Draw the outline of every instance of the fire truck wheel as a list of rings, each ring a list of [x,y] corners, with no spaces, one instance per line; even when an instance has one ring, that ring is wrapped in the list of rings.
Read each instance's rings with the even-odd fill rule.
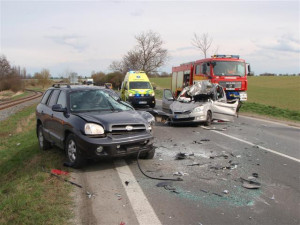
[[[207,114],[206,120],[204,124],[206,126],[210,126],[212,122],[212,115],[211,111],[208,111]]]

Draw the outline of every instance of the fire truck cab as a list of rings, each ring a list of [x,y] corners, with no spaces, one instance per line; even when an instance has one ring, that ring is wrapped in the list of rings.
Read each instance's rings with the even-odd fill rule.
[[[241,101],[247,101],[247,76],[250,72],[250,65],[246,63],[244,59],[240,59],[238,55],[215,55],[210,58],[203,59],[192,62],[182,64],[179,66],[172,68],[172,80],[171,87],[174,97],[178,95],[184,87],[195,84],[195,82],[202,80],[209,80],[213,83],[217,83],[224,88],[228,102],[234,99],[238,99]]]

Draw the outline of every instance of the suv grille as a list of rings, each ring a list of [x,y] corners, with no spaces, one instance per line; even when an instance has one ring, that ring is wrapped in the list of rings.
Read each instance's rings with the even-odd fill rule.
[[[120,125],[113,125],[112,128],[112,134],[115,135],[119,135],[131,133],[137,133],[142,132],[146,130],[146,128],[144,124],[125,124]]]

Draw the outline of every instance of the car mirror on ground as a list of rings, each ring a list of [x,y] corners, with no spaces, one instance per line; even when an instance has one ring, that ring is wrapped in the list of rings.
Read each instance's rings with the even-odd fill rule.
[[[62,108],[62,105],[60,104],[56,104],[52,106],[52,110],[56,112],[66,112],[67,111],[66,108]]]

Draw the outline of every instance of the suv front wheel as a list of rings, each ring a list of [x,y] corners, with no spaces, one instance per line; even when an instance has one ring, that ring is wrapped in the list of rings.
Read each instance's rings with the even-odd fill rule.
[[[81,154],[80,150],[75,140],[75,136],[72,134],[69,134],[65,143],[65,149],[68,161],[70,162],[72,167],[74,168],[78,168],[82,167],[85,163],[85,159]]]

